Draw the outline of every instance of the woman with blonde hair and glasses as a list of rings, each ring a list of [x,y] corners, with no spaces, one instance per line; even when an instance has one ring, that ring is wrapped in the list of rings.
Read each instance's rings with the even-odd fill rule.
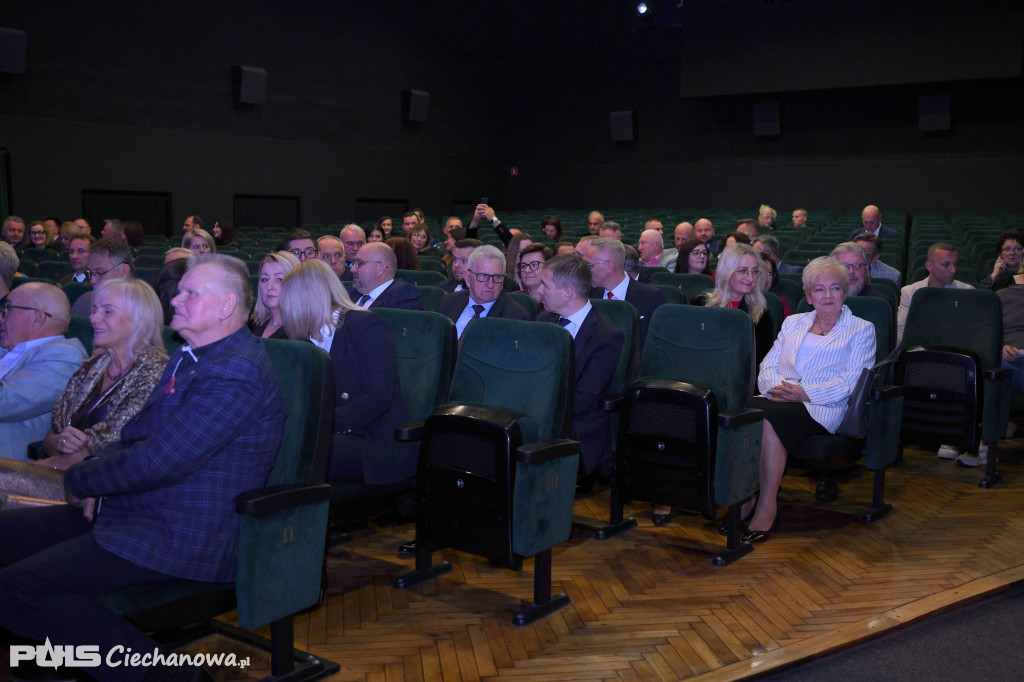
[[[331,355],[335,384],[335,405],[333,419],[333,444],[328,478],[333,481],[382,485],[404,480],[416,474],[417,448],[405,443],[397,443],[394,436],[396,426],[409,419],[399,385],[394,347],[388,323],[377,313],[361,309],[353,303],[338,278],[327,264],[318,260],[307,260],[286,274],[281,285],[281,307],[285,330],[291,339],[308,339]]]
[[[121,429],[142,408],[162,374],[168,359],[163,340],[163,316],[160,302],[152,287],[140,280],[111,279],[98,283],[94,291],[90,320],[94,331],[95,352],[72,376],[53,409],[51,429],[42,442],[42,449],[47,458],[31,463],[2,459],[0,466],[0,491],[44,499],[63,500],[63,471],[120,438]]]

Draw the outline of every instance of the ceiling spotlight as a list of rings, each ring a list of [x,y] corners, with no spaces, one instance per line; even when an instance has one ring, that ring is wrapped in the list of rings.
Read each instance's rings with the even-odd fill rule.
[[[646,3],[641,2],[637,6],[637,12],[640,16],[646,14],[648,7]]]

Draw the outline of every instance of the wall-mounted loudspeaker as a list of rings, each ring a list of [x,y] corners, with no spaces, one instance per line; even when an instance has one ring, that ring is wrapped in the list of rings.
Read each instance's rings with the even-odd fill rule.
[[[951,129],[951,97],[949,93],[934,95],[920,95],[919,100],[919,130],[923,132],[948,131]]]
[[[754,132],[756,136],[781,136],[780,111],[779,101],[769,102],[755,103],[753,107]]]
[[[26,68],[26,50],[27,40],[25,31],[8,28],[0,28],[0,73],[24,75]]]
[[[251,105],[264,104],[266,97],[267,71],[262,68],[246,66],[232,66],[232,81],[234,100],[236,104]]]
[[[427,120],[429,105],[429,93],[426,91],[412,89],[403,91],[403,120],[407,123],[421,123]]]
[[[611,140],[617,142],[631,142],[635,140],[637,135],[637,112],[634,110],[621,111],[611,112],[610,118]]]

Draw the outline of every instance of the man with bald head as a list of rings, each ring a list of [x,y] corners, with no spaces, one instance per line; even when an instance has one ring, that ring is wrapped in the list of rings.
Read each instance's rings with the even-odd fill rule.
[[[712,222],[706,218],[702,218],[697,220],[694,225],[695,231],[695,237],[699,239],[708,249],[710,253],[718,253],[719,247],[719,242],[715,237],[715,231]]]
[[[601,228],[605,221],[602,213],[595,210],[588,215],[588,233],[591,235],[598,236]]]
[[[356,293],[351,295],[356,304],[366,309],[381,307],[415,310],[423,310],[422,296],[414,285],[396,278],[397,266],[397,259],[392,249],[383,242],[372,242],[361,247],[352,266],[353,288]]]
[[[27,462],[27,444],[43,438],[50,426],[51,413],[58,397],[65,388],[71,376],[87,357],[80,340],[63,338],[71,317],[69,300],[60,288],[46,283],[30,282],[13,289],[0,304],[0,345],[5,353],[0,361],[0,452],[3,456]]]
[[[881,213],[877,206],[869,205],[863,209],[861,216],[862,220],[862,228],[856,228],[849,233],[848,241],[852,241],[857,235],[865,233],[875,235],[884,240],[899,238],[899,233],[894,229],[883,226],[881,222]]]
[[[664,250],[663,243],[662,233],[655,229],[648,229],[641,233],[637,247],[640,257],[642,265],[649,267],[658,267]]]
[[[174,578],[211,583],[235,581],[239,516],[235,506],[238,495],[264,486],[275,459],[288,410],[281,398],[278,381],[263,344],[245,325],[253,299],[249,276],[242,261],[222,254],[203,254],[192,259],[173,300],[174,315],[170,325],[186,342],[171,357],[148,402],[122,427],[120,439],[67,470],[64,481],[68,504],[13,510],[0,515],[0,625],[25,637],[68,645],[97,645],[100,652],[119,647],[152,654],[160,646],[143,631],[99,603],[95,596],[116,588]],[[146,668],[102,667],[92,673],[100,679],[178,679],[179,670],[160,664]],[[97,514],[97,497],[102,495],[102,511]]]
[[[674,239],[675,247],[664,250],[659,265],[666,268],[671,272],[675,270],[676,263],[678,258],[678,252],[684,242],[690,239],[694,238],[694,226],[690,223],[685,221],[680,223],[675,227],[674,234]]]

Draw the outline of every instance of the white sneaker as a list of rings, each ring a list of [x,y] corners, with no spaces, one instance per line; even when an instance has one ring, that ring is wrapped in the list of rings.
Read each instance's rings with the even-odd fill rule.
[[[986,444],[980,444],[977,456],[973,456],[965,453],[956,457],[957,466],[973,468],[986,465],[988,448]]]
[[[957,459],[959,455],[963,452],[954,446],[942,444],[940,447],[937,454],[939,459],[951,459],[949,460]]]

